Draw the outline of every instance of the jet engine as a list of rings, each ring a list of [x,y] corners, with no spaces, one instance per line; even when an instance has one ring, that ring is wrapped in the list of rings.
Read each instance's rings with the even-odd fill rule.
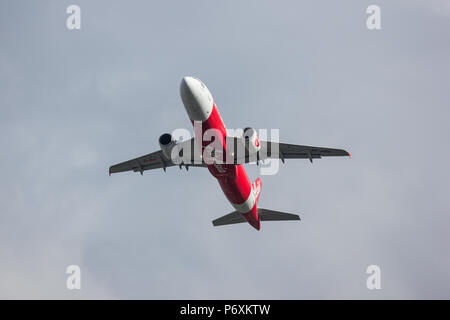
[[[248,150],[250,154],[254,154],[258,152],[261,148],[261,146],[255,129],[248,127],[244,129],[243,136],[245,140],[245,146],[247,150]]]
[[[162,134],[159,138],[159,144],[162,151],[163,156],[168,160],[171,159],[171,156],[173,148],[176,146],[176,142],[172,139],[172,135],[168,133],[164,133],[166,134]]]

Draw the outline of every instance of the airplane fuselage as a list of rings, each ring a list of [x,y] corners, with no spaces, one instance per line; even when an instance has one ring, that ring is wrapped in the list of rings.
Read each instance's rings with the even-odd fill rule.
[[[208,133],[214,132],[214,137],[220,138],[216,142],[220,147],[215,149],[223,150],[225,154],[227,148],[226,141],[227,131],[213,98],[207,87],[198,79],[191,77],[184,77],[180,86],[180,93],[183,103],[194,128],[197,145],[202,146],[201,153],[210,144],[212,140],[207,139]],[[252,186],[243,165],[226,163],[213,163],[207,165],[210,172],[218,181],[220,186],[228,200],[235,209],[240,212],[251,225],[258,230],[260,229],[260,222],[257,212],[257,204],[261,185],[258,179]]]

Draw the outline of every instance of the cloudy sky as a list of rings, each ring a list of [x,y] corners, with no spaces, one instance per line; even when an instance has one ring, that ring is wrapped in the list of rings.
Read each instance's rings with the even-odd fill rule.
[[[419,1],[92,1],[28,1],[8,0],[0,2],[0,298],[178,298],[345,299],[450,298],[450,181],[450,105],[450,7],[447,0]],[[184,75],[198,76],[209,87],[228,127],[279,128],[282,142],[344,148],[352,153],[352,158],[324,159],[313,162],[288,160],[275,176],[263,176],[260,206],[301,214],[301,223],[265,222],[258,233],[247,224],[213,228],[210,221],[234,210],[206,169],[147,171],[143,177],[133,172],[108,176],[108,166],[158,149],[158,136],[178,128],[191,128],[179,95],[179,83]],[[381,6],[381,30],[369,31],[366,26],[366,8],[373,3]],[[66,8],[72,3],[81,7],[81,30],[66,29]],[[66,267],[73,264],[81,266],[81,290],[66,289]],[[366,289],[366,268],[373,263],[381,268],[381,290]],[[246,165],[251,181],[259,175],[254,167]]]

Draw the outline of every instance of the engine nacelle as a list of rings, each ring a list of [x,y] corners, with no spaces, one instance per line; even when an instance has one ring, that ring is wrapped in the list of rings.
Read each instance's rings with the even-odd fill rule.
[[[159,144],[162,151],[163,156],[168,160],[171,159],[171,156],[173,148],[176,146],[176,142],[172,139],[172,135],[168,133],[164,133],[166,134],[162,134],[159,138]]]
[[[245,146],[247,150],[248,150],[250,154],[254,154],[258,152],[261,148],[260,142],[255,129],[248,127],[244,129],[244,131],[243,136],[245,140]]]

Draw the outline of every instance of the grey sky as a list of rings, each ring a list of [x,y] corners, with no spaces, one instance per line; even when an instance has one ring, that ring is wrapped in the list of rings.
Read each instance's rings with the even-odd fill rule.
[[[7,1],[0,2],[0,150],[0,298],[289,298],[450,298],[450,260],[449,139],[450,7],[447,0],[423,1],[148,1]],[[193,168],[189,171],[170,170],[108,176],[108,166],[158,149],[158,135],[179,128],[191,128],[179,96],[179,83],[186,74],[202,79],[213,94],[227,127],[280,128],[280,139],[286,142],[344,148],[352,153],[352,159],[321,159],[312,165],[307,161],[287,161],[276,176],[263,176],[260,206],[299,213],[304,220],[299,223],[263,223],[260,233],[246,224],[213,229],[210,221],[233,210],[207,170]],[[69,264],[78,264],[82,271],[82,289],[76,292],[65,289],[66,269]],[[71,3],[81,6],[82,29],[76,32],[65,29],[66,9]],[[375,3],[381,7],[382,31],[368,31],[365,24],[367,6]],[[370,291],[366,288],[366,267],[372,263],[382,267],[382,289]],[[253,166],[246,167],[252,181],[259,174]]]

